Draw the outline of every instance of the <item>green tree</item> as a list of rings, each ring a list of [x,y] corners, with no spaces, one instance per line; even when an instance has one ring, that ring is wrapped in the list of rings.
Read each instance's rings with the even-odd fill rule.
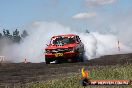
[[[15,43],[19,43],[21,40],[21,38],[19,34],[19,31],[16,29],[13,33],[13,42]]]

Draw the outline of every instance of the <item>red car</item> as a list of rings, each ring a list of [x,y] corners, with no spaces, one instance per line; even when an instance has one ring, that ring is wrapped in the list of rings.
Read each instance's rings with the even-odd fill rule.
[[[59,62],[67,60],[66,61],[76,62],[74,61],[83,61],[84,47],[84,45],[81,41],[78,35],[72,34],[66,34],[64,35],[60,35],[54,36],[52,37],[49,45],[47,45],[47,47],[45,49],[45,60],[46,64],[50,64],[50,62],[55,61]]]

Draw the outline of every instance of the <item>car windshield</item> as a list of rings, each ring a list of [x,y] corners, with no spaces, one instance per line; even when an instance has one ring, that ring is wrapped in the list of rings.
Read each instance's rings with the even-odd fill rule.
[[[57,37],[53,39],[52,40],[51,44],[59,45],[68,44],[74,43],[75,41],[74,37]]]

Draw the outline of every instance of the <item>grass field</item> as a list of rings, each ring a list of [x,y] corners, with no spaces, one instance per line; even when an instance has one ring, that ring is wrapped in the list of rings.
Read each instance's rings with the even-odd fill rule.
[[[90,79],[127,79],[131,80],[132,78],[132,64],[127,65],[129,64],[125,65],[121,65],[109,66],[95,66],[87,67],[89,71],[90,75],[89,76]],[[37,83],[32,83],[26,84],[25,88],[85,88],[81,86],[80,84],[81,76],[81,72],[79,73],[71,74],[67,77],[65,77],[58,79],[51,80]],[[86,88],[132,88],[132,85],[116,86],[103,86],[99,85],[101,86],[87,86]]]

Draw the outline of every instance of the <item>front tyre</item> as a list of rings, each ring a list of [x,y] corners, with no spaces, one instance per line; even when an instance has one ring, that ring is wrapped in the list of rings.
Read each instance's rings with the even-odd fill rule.
[[[46,58],[45,57],[45,62],[46,64],[50,64],[50,61]]]

